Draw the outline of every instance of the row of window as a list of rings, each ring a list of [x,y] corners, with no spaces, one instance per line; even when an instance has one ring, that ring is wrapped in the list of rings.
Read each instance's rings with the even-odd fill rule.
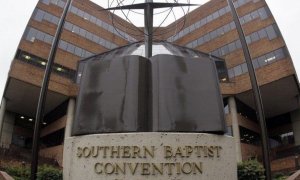
[[[48,34],[31,27],[28,27],[25,32],[24,35],[25,39],[29,41],[34,42],[36,38],[37,39],[41,41],[45,42],[49,44],[52,44],[53,36],[52,36]],[[59,48],[68,52],[76,55],[80,57],[88,57],[93,55],[94,54],[86,50],[76,46],[68,42],[61,40],[60,39]]]
[[[119,29],[118,29],[113,26],[90,14],[75,7],[76,6],[71,6],[70,11],[75,14],[85,19],[98,26],[103,28],[108,31],[126,40],[135,42],[136,40],[136,39],[132,37],[123,31]]]
[[[281,48],[276,50],[261,56],[252,60],[253,67],[256,69],[267,65],[283,59],[287,57],[287,52],[286,48]],[[246,63],[242,63],[244,64],[241,64],[232,68],[228,69],[228,74],[229,78],[232,78],[248,72],[247,64]]]
[[[225,6],[227,7],[224,7],[203,18],[197,22],[193,24],[179,32],[174,36],[169,37],[167,40],[171,42],[173,42],[182,37],[201,27],[218,18],[231,11],[229,6]],[[237,8],[249,2],[254,1],[256,2],[260,0],[238,0],[234,2],[235,7]]]
[[[64,8],[64,7],[66,3],[64,1],[60,0],[42,0],[43,3],[49,5],[51,3],[58,6],[62,8]]]
[[[72,13],[77,15],[97,25],[98,26],[103,28],[126,40],[131,41],[136,41],[136,39],[132,37],[123,31],[119,29],[116,29],[111,25],[99,19],[94,16],[71,5],[70,10]],[[51,3],[60,7],[63,8],[65,4],[65,2],[61,0],[42,0],[42,3],[49,5],[49,3]]]
[[[264,38],[269,38],[267,39],[271,40],[279,36],[279,32],[276,25],[274,24],[262,29],[247,36],[246,37],[247,43],[249,44]],[[241,44],[240,40],[236,40],[236,41],[230,43],[211,52],[211,54],[219,57],[224,56],[236,50],[241,48]]]
[[[232,22],[225,25],[206,34],[191,42],[185,45],[190,48],[194,48],[201,45],[214,39],[222,36],[226,33],[230,31],[235,29],[236,27],[234,22]],[[267,18],[270,14],[266,12],[268,12],[267,8],[263,7],[248,14],[240,18],[241,22],[246,23],[256,18],[260,17],[262,20]]]
[[[106,40],[84,29],[69,22],[65,22],[64,28],[83,37],[100,45],[108,49],[113,49],[119,47],[116,44]]]
[[[113,49],[117,47],[117,45],[102,38],[96,35],[91,33],[84,29],[71,23],[66,21],[64,27],[66,29],[81,36],[90,40],[98,44],[103,46],[108,49]],[[40,22],[43,20],[45,20],[49,22],[57,25],[59,21],[59,18],[49,13],[39,9],[36,9],[33,15],[33,19]]]
[[[17,59],[23,62],[36,66],[41,68],[45,68],[48,61],[42,58],[29,53],[21,50],[18,50],[16,54],[16,59]],[[58,64],[54,63],[53,68],[53,72],[62,76],[66,77],[70,79],[74,79],[76,73],[77,72],[73,70]]]

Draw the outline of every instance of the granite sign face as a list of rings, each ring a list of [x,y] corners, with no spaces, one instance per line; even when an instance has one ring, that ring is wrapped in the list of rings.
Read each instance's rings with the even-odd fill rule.
[[[70,163],[64,163],[64,170],[68,175],[64,179],[104,179],[106,180],[113,179],[139,180],[144,179],[180,179],[184,180],[195,179],[225,179],[231,180],[236,179],[236,165],[233,138],[224,136],[211,134],[179,133],[115,133],[113,134],[105,134],[91,135],[69,138],[65,143],[64,162]]]

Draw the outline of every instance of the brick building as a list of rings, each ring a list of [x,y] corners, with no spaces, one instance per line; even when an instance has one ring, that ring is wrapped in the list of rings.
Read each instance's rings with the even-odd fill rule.
[[[280,31],[265,1],[261,0],[236,0],[235,4],[246,35],[261,91],[264,105],[271,148],[272,171],[293,170],[299,166],[298,155],[300,151],[300,135],[299,84],[292,60]],[[90,56],[108,51],[142,39],[134,35],[133,26],[118,17],[114,17],[125,26],[113,27],[109,12],[99,10],[103,8],[87,0],[74,0],[66,21],[58,49],[54,67],[49,86],[49,92],[47,98],[46,113],[41,134],[41,146],[40,155],[57,159],[61,164],[64,137],[66,124],[72,117],[78,90],[76,80],[80,74],[76,73],[78,61]],[[253,157],[261,158],[260,133],[259,125],[257,121],[248,72],[235,25],[226,0],[212,0],[186,15],[186,22],[184,28],[176,34],[172,31],[159,37],[175,44],[207,53],[225,59],[228,72],[228,77],[220,79],[220,86],[224,102],[228,134],[235,137],[238,153],[237,159],[245,159]],[[26,150],[31,148],[33,131],[34,119],[41,82],[54,34],[65,4],[64,0],[40,0],[37,5],[26,28],[11,66],[1,106],[0,116],[1,148],[18,148]],[[169,29],[178,22],[175,22],[159,30]]]

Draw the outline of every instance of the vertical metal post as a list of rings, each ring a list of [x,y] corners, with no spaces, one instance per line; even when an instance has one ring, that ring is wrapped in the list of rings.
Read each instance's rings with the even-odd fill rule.
[[[145,10],[144,8],[144,22],[145,26],[144,30],[145,36],[145,56],[148,58],[152,56],[152,51],[153,33],[153,8],[150,3],[154,2],[152,1],[154,0],[146,0],[146,4],[147,3]]]
[[[32,150],[31,171],[31,180],[35,180],[36,178],[38,163],[39,144],[40,132],[41,124],[44,117],[44,111],[47,93],[48,86],[51,73],[56,53],[59,41],[64,24],[66,16],[72,0],[67,0],[66,4],[63,11],[60,21],[57,28],[49,55],[41,88],[39,98],[36,115],[36,119],[35,123],[33,141]]]
[[[261,130],[261,134],[263,153],[263,159],[264,167],[266,171],[266,178],[267,180],[271,180],[271,173],[269,157],[269,147],[268,136],[264,113],[262,100],[261,95],[256,76],[248,46],[245,37],[237,12],[235,8],[232,0],[227,0],[233,16],[233,19],[237,29],[241,43],[243,51],[247,65],[250,78],[255,100],[257,115],[260,125]]]

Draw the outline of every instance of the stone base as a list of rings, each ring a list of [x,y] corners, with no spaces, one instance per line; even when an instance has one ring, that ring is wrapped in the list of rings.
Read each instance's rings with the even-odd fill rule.
[[[63,161],[64,169],[64,180],[80,180],[84,179],[89,180],[93,179],[114,180],[136,180],[147,179],[164,180],[168,179],[185,180],[214,180],[218,179],[227,180],[237,180],[237,167],[234,142],[232,137],[220,135],[195,133],[167,133],[151,132],[149,133],[127,133],[99,134],[70,137],[65,140]]]

